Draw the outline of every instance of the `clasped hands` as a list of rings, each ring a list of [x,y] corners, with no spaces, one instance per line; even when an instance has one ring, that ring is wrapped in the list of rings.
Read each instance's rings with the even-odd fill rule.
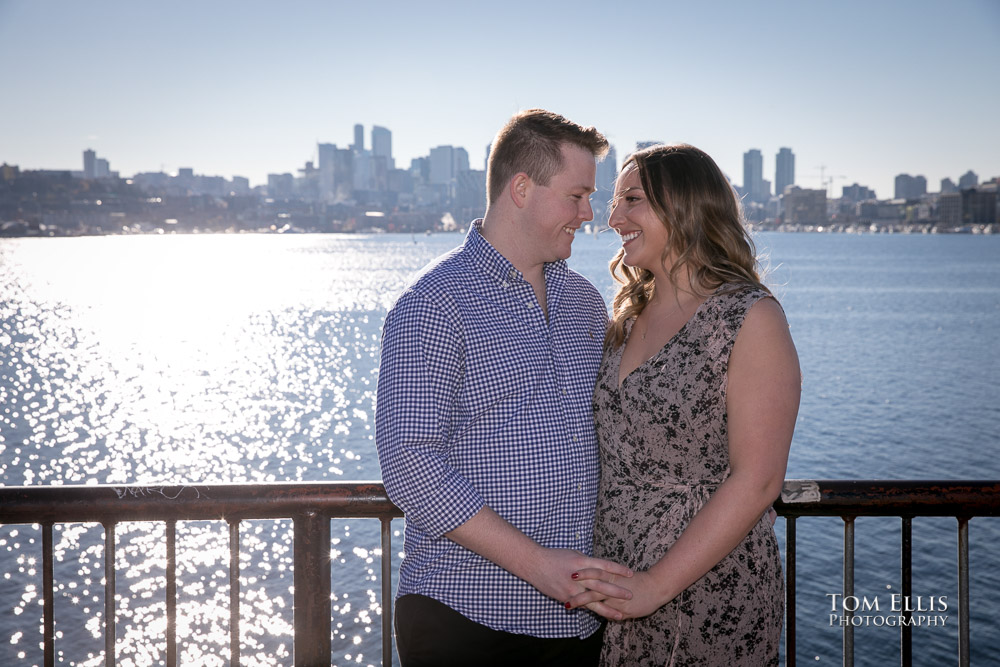
[[[653,577],[647,572],[636,572],[625,575],[629,580],[622,582],[623,576],[612,570],[591,567],[570,574],[572,579],[583,586],[584,590],[570,597],[565,605],[567,609],[585,607],[606,618],[617,621],[647,616],[655,611],[665,603]],[[627,584],[626,588],[620,584]]]
[[[542,549],[538,559],[530,570],[532,574],[528,582],[548,596],[565,602],[566,609],[585,607],[606,618],[613,620],[620,620],[645,616],[659,608],[662,604],[652,577],[646,572],[633,572],[630,568],[614,562],[587,556],[577,551],[561,549]]]

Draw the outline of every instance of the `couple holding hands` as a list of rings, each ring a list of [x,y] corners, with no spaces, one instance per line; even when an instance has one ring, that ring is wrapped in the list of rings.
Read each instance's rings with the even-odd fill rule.
[[[397,651],[402,665],[776,665],[783,617],[783,577],[769,507],[781,491],[798,405],[801,379],[796,353],[781,306],[761,282],[753,244],[744,227],[738,197],[711,157],[690,145],[656,145],[628,156],[617,178],[609,221],[622,243],[609,268],[619,285],[609,321],[604,299],[588,281],[567,267],[575,232],[591,218],[596,166],[609,145],[599,131],[537,108],[518,113],[496,134],[489,157],[487,214],[472,224],[463,245],[432,262],[407,286],[385,318],[377,392],[376,441],[386,493],[405,512],[406,526],[395,613]]]

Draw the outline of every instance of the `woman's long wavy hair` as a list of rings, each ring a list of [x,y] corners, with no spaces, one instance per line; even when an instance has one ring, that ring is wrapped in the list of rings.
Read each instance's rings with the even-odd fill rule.
[[[642,187],[651,208],[668,232],[668,241],[661,258],[666,267],[668,258],[674,258],[669,270],[670,281],[676,285],[679,272],[687,272],[693,292],[704,298],[723,285],[758,287],[768,291],[761,281],[754,243],[746,230],[739,198],[722,172],[711,157],[699,149],[686,144],[652,146],[630,155],[622,166],[620,174],[631,168],[637,168]],[[625,341],[625,322],[643,311],[654,291],[654,276],[649,270],[625,266],[623,248],[610,263],[611,276],[621,285],[613,300],[613,313],[605,341],[608,346],[618,347]]]

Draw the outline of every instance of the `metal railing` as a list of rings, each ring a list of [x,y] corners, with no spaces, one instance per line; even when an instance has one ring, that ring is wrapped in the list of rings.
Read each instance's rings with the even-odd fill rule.
[[[166,562],[167,666],[177,665],[175,534],[177,520],[223,520],[228,523],[230,555],[230,664],[239,665],[239,533],[241,520],[291,518],[294,526],[294,662],[295,666],[330,664],[331,626],[330,518],[378,518],[381,524],[382,663],[392,664],[391,521],[403,515],[388,499],[380,482],[328,482],[324,483],[275,483],[192,486],[96,486],[0,487],[0,524],[40,524],[42,529],[43,623],[44,665],[55,665],[52,527],[55,523],[100,522],[105,529],[105,664],[115,664],[115,526],[121,522],[158,521],[166,524]],[[804,516],[840,516],[844,521],[844,598],[854,595],[854,520],[860,516],[897,516],[902,520],[901,567],[902,596],[909,596],[912,590],[911,545],[912,518],[919,516],[950,516],[958,519],[959,637],[959,665],[969,665],[969,606],[968,521],[975,516],[1000,516],[1000,481],[915,481],[787,480],[774,509],[786,519],[785,546],[786,601],[785,660],[790,667],[795,666],[796,518]],[[853,624],[843,627],[843,665],[852,667],[854,659]],[[912,665],[910,625],[900,625],[901,665]]]

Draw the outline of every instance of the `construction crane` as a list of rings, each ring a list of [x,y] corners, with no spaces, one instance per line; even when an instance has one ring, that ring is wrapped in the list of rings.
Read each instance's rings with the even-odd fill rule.
[[[825,174],[827,167],[821,164],[817,168],[820,175],[820,180],[823,188],[827,193],[827,199],[832,198],[830,188],[832,185],[834,180],[847,178],[843,175],[832,175],[828,177]]]

